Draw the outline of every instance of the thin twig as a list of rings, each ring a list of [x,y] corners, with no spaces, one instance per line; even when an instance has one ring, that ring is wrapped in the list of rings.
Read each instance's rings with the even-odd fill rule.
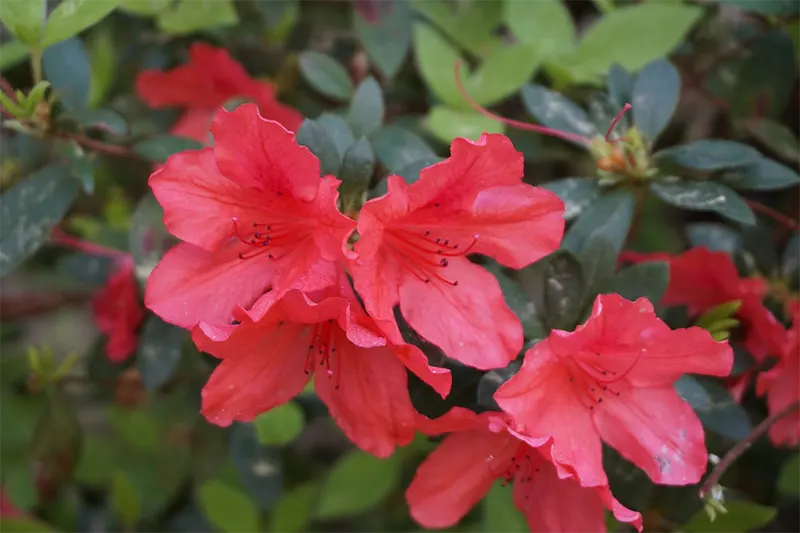
[[[768,216],[774,220],[783,224],[795,231],[800,230],[800,223],[789,217],[765,205],[755,201],[746,199],[745,201],[752,209]]]
[[[730,450],[725,455],[716,466],[701,487],[698,493],[701,499],[707,494],[711,492],[712,488],[718,484],[722,476],[729,467],[761,436],[772,426],[782,418],[800,408],[800,400],[791,404],[780,411],[769,416],[754,428],[749,435],[739,442]]]

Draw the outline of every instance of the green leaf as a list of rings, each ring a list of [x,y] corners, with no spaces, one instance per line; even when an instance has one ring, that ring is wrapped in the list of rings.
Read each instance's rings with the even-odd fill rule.
[[[184,338],[184,330],[165,322],[155,315],[151,315],[145,323],[140,338],[136,356],[137,366],[145,386],[149,390],[157,389],[168,381],[172,375],[181,356],[181,348]]]
[[[257,508],[247,495],[233,487],[219,480],[209,480],[198,488],[198,502],[204,514],[212,525],[225,533],[238,533],[259,531],[259,514]]]
[[[533,298],[534,306],[539,319],[550,329],[572,330],[581,316],[586,285],[584,278],[580,261],[573,254],[566,250],[559,250],[526,268],[522,273],[525,279],[525,284]]]
[[[800,156],[798,148],[800,141],[789,128],[780,123],[765,117],[755,117],[745,121],[745,128],[756,138],[775,154],[785,159],[796,162],[800,160]]]
[[[503,2],[472,2],[456,6],[446,0],[412,0],[412,4],[415,10],[429,20],[453,42],[460,47],[478,56],[483,56],[493,51],[500,43],[500,39],[494,34],[494,30],[502,23],[503,13]]]
[[[116,465],[120,459],[118,451],[119,443],[113,439],[87,435],[82,442],[82,450],[79,461],[74,474],[77,481],[92,488],[103,489],[109,485]]]
[[[141,450],[156,450],[159,445],[159,436],[160,430],[157,421],[154,416],[140,409],[130,410],[117,407],[109,409],[108,416],[110,424],[118,438],[132,445]]]
[[[8,69],[10,69],[23,62],[28,56],[30,52],[29,47],[20,41],[15,40],[0,44],[0,72],[4,72]]]
[[[436,157],[435,153],[425,141],[414,133],[397,126],[390,125],[380,129],[372,140],[372,145],[378,159],[390,172],[395,173],[412,163],[423,159]]]
[[[562,58],[564,66],[575,82],[592,81],[606,73],[613,64],[617,63],[629,71],[636,71],[652,61],[667,55],[677,46],[702,14],[702,8],[678,2],[649,2],[640,4],[618,8],[604,16],[587,30],[574,53]]]
[[[465,87],[469,95],[481,105],[488,106],[498,103],[515,93],[533,76],[539,65],[541,56],[534,48],[528,45],[515,45],[498,48],[490,55],[485,58],[481,64],[465,81]]]
[[[317,91],[335,100],[342,101],[348,101],[353,93],[353,84],[347,71],[343,65],[335,59],[322,53],[314,51],[305,51],[299,55],[300,71],[306,81]]]
[[[710,181],[697,181],[699,182],[654,183],[650,186],[650,190],[661,199],[670,204],[680,208],[699,211],[710,211],[745,225],[754,225],[756,220],[752,210],[736,192],[724,185]]]
[[[38,46],[41,37],[42,27],[45,20],[45,14],[46,0],[25,0],[21,1],[5,1],[0,12],[0,20],[20,42],[26,45],[34,47]]]
[[[474,140],[478,140],[483,133],[502,133],[506,130],[503,124],[473,111],[462,111],[443,106],[434,106],[426,117],[426,127],[434,136],[444,142],[449,143],[454,139],[459,137]]]
[[[658,303],[666,292],[669,282],[669,264],[661,261],[648,261],[629,266],[621,270],[605,292],[609,294],[615,293],[629,300],[634,301],[640,297],[644,297],[654,304]]]
[[[352,131],[347,123],[342,117],[329,113],[324,113],[314,121],[323,128],[335,145],[339,154],[343,158],[348,148],[356,141]]]
[[[255,427],[258,441],[264,445],[272,445],[281,446],[289,443],[299,436],[304,426],[304,416],[301,408],[295,402],[289,402],[263,413],[256,417],[253,423]]]
[[[384,117],[384,102],[381,87],[373,77],[368,77],[359,86],[353,96],[347,115],[347,121],[355,137],[363,136],[367,137],[371,135],[381,127]]]
[[[23,510],[30,511],[37,503],[39,498],[35,481],[34,471],[29,465],[27,459],[23,459],[17,464],[6,466],[3,473],[3,485],[6,492],[13,505]]]
[[[616,62],[610,69],[607,78],[607,85],[609,96],[612,102],[621,110],[625,103],[631,103],[633,92],[634,79],[628,71]]]
[[[752,428],[746,412],[731,396],[727,389],[709,380],[701,381],[697,378],[685,375],[674,384],[675,389],[682,398],[690,404],[706,428],[724,436],[734,439],[743,439],[749,434]]]
[[[52,230],[64,216],[78,193],[78,183],[69,176],[69,169],[60,163],[43,168],[29,178],[19,182],[0,196],[0,225],[3,229],[0,235],[0,276],[4,276],[33,254],[49,237]]]
[[[122,136],[128,133],[128,125],[124,118],[115,112],[107,109],[78,109],[68,112],[59,115],[59,120],[69,121],[77,125],[83,129],[92,129],[110,133],[114,135]]]
[[[666,161],[674,165],[706,171],[711,171],[744,166],[758,162],[763,157],[757,150],[747,145],[727,140],[705,139],[666,149],[655,154],[655,159]]]
[[[794,497],[800,496],[800,454],[795,454],[787,460],[782,465],[777,484],[777,488],[779,492],[787,496]]]
[[[766,158],[761,158],[756,162],[726,173],[723,177],[724,182],[734,188],[749,190],[779,190],[800,184],[800,175],[793,169]]]
[[[486,533],[523,532],[529,530],[525,517],[514,504],[513,497],[513,487],[497,481],[493,485],[483,500],[483,529]],[[519,2],[509,2],[513,4]]]
[[[112,270],[115,268],[114,259],[110,257],[93,255],[81,253],[74,253],[64,256],[58,260],[57,267],[57,271],[85,283],[96,286],[100,286],[106,282]]]
[[[505,1],[504,21],[519,42],[532,45],[538,57],[549,58],[570,53],[575,45],[575,27],[570,13],[561,0],[517,1]]]
[[[307,483],[296,487],[284,495],[270,514],[270,531],[285,533],[300,533],[308,530],[308,526],[311,520],[314,504],[320,489],[315,483]]]
[[[784,277],[790,279],[796,279],[798,272],[800,269],[800,233],[796,232],[793,233],[785,247],[782,255],[781,266],[781,272]]]
[[[528,297],[521,285],[515,280],[504,273],[502,268],[498,263],[491,262],[485,268],[494,275],[498,282],[502,291],[507,305],[516,314],[523,326],[523,331],[526,338],[543,338],[547,335],[536,313],[536,309],[533,303]]]
[[[713,0],[719,3],[728,5],[735,6],[747,12],[769,15],[782,16],[788,17],[796,15],[800,12],[800,6],[793,0]]]
[[[705,223],[701,222],[688,225],[686,229],[687,236],[691,245],[695,247],[705,247],[712,251],[723,251],[727,253],[732,254],[742,246],[742,238],[737,232],[730,228],[721,224],[715,223]]]
[[[725,501],[726,513],[717,513],[715,520],[711,520],[707,512],[703,509],[695,513],[680,529],[688,533],[743,533],[759,529],[773,520],[777,513],[776,508],[739,500],[740,501]]]
[[[355,31],[367,55],[371,61],[386,78],[393,78],[400,68],[408,52],[411,43],[412,21],[410,3],[405,1],[398,2],[385,2],[378,15],[378,20],[372,21],[363,20],[357,10],[353,10],[353,22]]]
[[[567,232],[562,242],[562,247],[575,253],[580,253],[586,243],[597,235],[602,235],[608,239],[617,254],[621,251],[631,225],[635,203],[635,199],[630,191],[617,191],[603,196],[582,213]]]
[[[238,473],[243,486],[249,491],[259,505],[269,508],[280,498],[283,486],[282,469],[282,464],[277,450],[263,447],[258,441],[254,424],[236,424],[230,435],[230,445],[229,450],[231,459]]]
[[[127,530],[133,530],[140,517],[141,511],[141,497],[136,488],[124,472],[119,470],[114,473],[112,480],[111,493],[111,505],[114,515],[118,517]]]
[[[584,178],[570,177],[542,184],[541,187],[549,190],[557,195],[565,204],[564,220],[570,220],[577,217],[595,201],[599,197],[601,190],[596,180],[591,178]]]
[[[583,277],[587,293],[592,297],[597,294],[603,292],[614,276],[617,262],[617,254],[612,243],[601,234],[592,237],[584,244],[578,257],[581,264]]]
[[[62,0],[60,4],[50,13],[44,30],[43,41],[43,46],[47,47],[76,35],[97,23],[113,11],[119,5],[119,0]]]
[[[170,35],[184,35],[212,28],[233,26],[239,23],[239,17],[232,0],[180,0],[171,9],[160,12],[157,19],[158,28]]]
[[[342,157],[332,137],[324,127],[317,122],[310,119],[305,119],[301,125],[297,133],[296,138],[298,144],[306,147],[320,160],[320,170],[322,175],[338,175],[342,164]]]
[[[599,134],[598,130],[589,118],[586,112],[573,102],[561,94],[538,85],[525,85],[521,91],[523,101],[530,114],[539,122],[548,128],[580,135],[589,139]]]
[[[163,221],[164,211],[151,193],[147,193],[140,201],[132,216],[130,229],[128,237],[128,245],[134,262],[136,279],[142,284],[146,281],[150,274],[166,251],[172,246],[175,240],[167,231]]]
[[[679,101],[681,82],[679,74],[672,64],[666,60],[657,60],[646,65],[636,78],[633,88],[632,103],[633,120],[637,127],[646,139],[652,143],[669,123]]]
[[[455,66],[457,62],[463,62],[459,52],[438,32],[430,25],[423,22],[416,22],[413,28],[413,38],[416,61],[420,76],[433,94],[443,102],[453,107],[463,109],[468,108],[468,104],[460,94],[455,75]],[[462,64],[462,76],[464,76],[466,68]]]
[[[104,25],[99,27],[91,35],[87,45],[91,72],[91,76],[89,96],[89,107],[95,107],[104,102],[116,79],[117,53],[113,37],[113,27]]]
[[[18,533],[54,533],[58,531],[49,524],[33,518],[25,517],[0,517],[0,531]]]
[[[135,153],[150,161],[161,163],[165,162],[171,155],[188,150],[200,150],[203,146],[196,140],[164,134],[160,134],[136,143],[132,148]]]
[[[154,16],[169,8],[173,1],[174,0],[121,0],[120,9],[134,14],[146,16]]]
[[[383,460],[361,451],[356,451],[343,456],[333,467],[324,483],[318,504],[315,509],[314,517],[321,520],[329,520],[358,515],[374,508],[387,498],[400,482],[401,464],[396,454]]]
[[[360,199],[369,186],[374,171],[375,161],[375,155],[368,140],[362,137],[348,149],[344,157],[338,176],[342,181],[339,189],[346,206],[357,208],[360,204]],[[355,205],[350,205],[350,197],[354,198]]]
[[[69,38],[47,48],[42,57],[43,68],[46,78],[51,84],[59,99],[67,110],[79,110],[85,108],[89,100],[90,83],[91,73],[88,57],[81,41],[76,38]]]

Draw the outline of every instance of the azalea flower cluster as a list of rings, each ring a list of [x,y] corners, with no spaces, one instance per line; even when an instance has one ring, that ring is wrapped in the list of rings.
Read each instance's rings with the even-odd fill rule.
[[[609,508],[619,520],[641,527],[641,515],[622,506],[613,498],[601,461],[602,441],[615,448],[658,483],[683,485],[697,482],[705,470],[707,457],[701,423],[671,385],[685,372],[722,376],[729,374],[733,359],[730,347],[699,328],[670,331],[644,299],[632,303],[616,295],[599,295],[589,320],[573,332],[555,331],[525,354],[524,366],[494,395],[503,412],[477,414],[458,408],[432,421],[414,411],[407,388],[407,368],[445,397],[451,387],[449,371],[431,365],[418,347],[405,343],[399,329],[397,313],[421,336],[461,363],[481,369],[505,368],[522,350],[523,336],[521,322],[507,306],[496,279],[467,256],[483,254],[510,268],[522,268],[557,250],[564,231],[563,203],[551,192],[523,183],[523,158],[504,135],[485,134],[477,141],[455,139],[449,159],[422,169],[419,180],[409,185],[401,176],[389,176],[386,194],[365,203],[354,221],[337,210],[339,179],[320,175],[319,161],[283,126],[260,115],[255,105],[244,104],[232,111],[219,110],[211,127],[213,147],[176,154],[150,176],[150,185],[164,209],[166,228],[182,242],[167,253],[148,279],[145,304],[166,321],[190,330],[197,347],[221,359],[202,392],[204,416],[220,425],[249,420],[299,394],[314,373],[316,391],[346,435],[364,450],[383,457],[410,441],[416,432],[451,434],[421,466],[407,493],[413,517],[425,527],[445,527],[458,521],[498,477],[514,482],[516,504],[525,512],[532,530],[603,530],[603,511]],[[582,513],[564,512],[578,506]]]

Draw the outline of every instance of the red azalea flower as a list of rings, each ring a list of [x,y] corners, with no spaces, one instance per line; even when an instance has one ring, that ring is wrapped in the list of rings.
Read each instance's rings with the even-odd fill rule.
[[[800,400],[800,338],[800,301],[789,302],[788,309],[789,313],[792,317],[792,326],[785,335],[779,361],[775,367],[759,375],[756,386],[756,391],[759,396],[766,395],[769,414],[777,413]],[[769,436],[774,444],[794,447],[800,443],[800,410],[786,415],[770,427]]]
[[[762,303],[768,285],[758,277],[740,278],[735,265],[727,253],[720,251],[713,252],[703,247],[697,247],[675,256],[660,253],[650,254],[624,253],[625,259],[631,262],[649,261],[667,261],[670,266],[670,279],[667,291],[660,303],[666,306],[687,305],[690,316],[695,317],[710,309],[727,302],[739,300],[741,304],[737,314],[745,329],[744,345],[759,361],[780,348],[775,340],[783,338],[785,329]]]
[[[339,284],[307,295],[295,290],[278,299],[271,293],[265,295],[249,313],[239,308],[235,314],[241,322],[239,326],[216,327],[200,326],[193,331],[193,338],[200,349],[223,359],[212,374],[202,393],[202,412],[211,422],[225,426],[235,420],[248,421],[260,414],[286,402],[301,392],[311,376],[316,370],[315,390],[346,435],[361,448],[380,457],[390,456],[396,445],[408,444],[415,434],[415,415],[407,389],[407,373],[402,361],[410,357],[424,358],[423,354],[411,346],[391,347],[358,303],[348,281],[343,277]],[[431,373],[431,377],[449,390],[450,375]]]
[[[25,513],[17,508],[9,496],[4,486],[0,486],[0,517],[5,518],[21,518],[25,517]]]
[[[590,319],[573,332],[553,330],[547,339],[527,351],[522,370],[498,389],[495,398],[501,408],[512,416],[520,432],[534,438],[553,438],[552,456],[557,467],[575,471],[583,486],[607,485],[601,457],[601,439],[613,447],[624,457],[644,470],[655,483],[681,485],[696,483],[705,471],[707,456],[702,425],[690,406],[674,391],[673,384],[684,373],[724,376],[730,372],[734,356],[728,342],[715,342],[706,330],[696,327],[672,330],[655,315],[652,305],[644,298],[631,302],[615,294],[597,296]]]
[[[571,474],[556,469],[550,459],[547,439],[532,446],[529,440],[509,427],[502,416],[496,413],[476,415],[467,410],[456,407],[439,419],[422,421],[419,428],[429,434],[453,431],[422,463],[408,489],[406,495],[412,517],[425,528],[436,529],[453,526],[483,497],[498,478],[514,482],[513,497],[516,507],[522,511],[532,532],[605,531],[604,509],[610,509],[619,521],[632,523],[640,532],[642,527],[641,515],[624,507],[614,499],[607,485],[584,489]]]
[[[282,105],[276,98],[276,87],[272,84],[251,78],[241,65],[229,56],[226,50],[198,42],[191,45],[189,52],[190,62],[166,72],[151,70],[142,72],[136,79],[136,91],[149,106],[156,108],[175,106],[187,109],[173,128],[172,134],[194,139],[205,144],[212,119],[218,108],[231,99],[239,97],[249,99],[256,103],[264,117],[278,122],[291,131],[296,131],[303,119],[302,115],[293,108]]]
[[[423,337],[442,348],[447,355],[474,367],[485,369],[504,366],[517,355],[522,345],[523,335],[520,321],[507,306],[497,281],[491,274],[467,259],[467,254],[476,253],[487,255],[512,268],[521,268],[554,251],[559,245],[564,229],[563,204],[552,192],[522,183],[523,157],[505,136],[485,133],[478,142],[458,138],[452,142],[450,159],[422,170],[419,180],[408,186],[400,176],[389,176],[387,195],[367,202],[360,212],[353,275],[357,291],[363,296],[368,312],[389,332],[397,328],[392,309],[398,304],[405,319]]]
[[[135,353],[138,342],[137,330],[144,317],[144,311],[139,302],[139,290],[134,276],[132,259],[128,256],[112,274],[100,292],[95,295],[92,301],[92,310],[98,329],[108,337],[106,352],[109,359],[113,362],[122,362]]]
[[[248,307],[270,289],[282,294],[293,288],[309,291],[335,284],[337,277],[336,262],[342,257],[342,244],[356,223],[340,213],[336,206],[339,181],[329,175],[321,180],[319,161],[310,151],[296,143],[294,135],[277,123],[263,119],[254,105],[245,104],[230,112],[220,111],[211,128],[215,143],[213,148],[175,154],[150,177],[150,186],[165,212],[164,221],[168,230],[183,241],[168,252],[149,277],[145,297],[146,305],[167,322],[189,328],[202,321],[214,324],[230,323],[234,306]]]

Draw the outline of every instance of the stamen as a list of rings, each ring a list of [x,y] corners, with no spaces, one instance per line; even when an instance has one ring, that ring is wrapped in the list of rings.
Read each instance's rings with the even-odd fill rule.
[[[631,103],[626,103],[621,110],[612,121],[609,127],[605,136],[605,141],[608,142],[611,134],[616,126],[627,111],[629,111],[632,107]]]

